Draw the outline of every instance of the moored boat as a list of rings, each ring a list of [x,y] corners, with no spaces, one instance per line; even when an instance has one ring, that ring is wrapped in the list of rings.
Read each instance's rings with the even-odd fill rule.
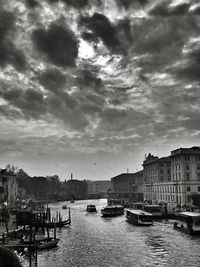
[[[152,225],[153,223],[152,214],[144,211],[142,210],[137,210],[129,209],[124,210],[126,211],[126,217],[128,221],[129,222],[135,225],[148,226]]]
[[[37,246],[37,250],[41,250],[50,249],[56,247],[60,239],[56,239],[58,238],[51,240],[50,240],[43,242],[38,243]]]
[[[174,222],[174,229],[178,230],[182,232],[187,233],[191,235],[200,235],[200,213],[194,212],[181,212],[179,215],[180,221],[182,222]]]
[[[67,209],[67,205],[63,205],[62,208],[63,209]]]
[[[154,218],[162,218],[163,216],[162,207],[159,205],[144,205],[143,210],[147,212],[151,213]]]
[[[110,217],[114,216],[123,215],[124,213],[124,206],[119,205],[117,206],[108,206],[104,207],[101,211],[103,217]]]
[[[87,207],[86,211],[89,212],[97,212],[96,207],[96,206],[92,204],[88,204],[90,205],[87,205]]]

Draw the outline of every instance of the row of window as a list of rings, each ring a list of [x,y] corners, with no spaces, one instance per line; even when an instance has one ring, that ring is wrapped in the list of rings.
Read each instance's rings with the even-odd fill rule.
[[[180,162],[181,160],[181,159],[187,162],[193,159],[194,160],[195,158],[195,161],[200,162],[200,155],[193,156],[187,155],[186,155],[182,157],[179,156],[171,158],[171,162],[173,163],[174,162]]]
[[[181,187],[179,186],[159,186],[157,187],[144,187],[144,192],[149,192],[153,194],[156,193],[181,193]],[[187,191],[189,192],[191,191],[191,187],[189,186],[187,186]],[[197,187],[197,192],[200,192],[200,186]]]
[[[182,172],[177,172],[170,175],[168,173],[168,175],[164,177],[165,176],[160,176],[159,178],[156,176],[149,176],[151,177],[146,176],[144,179],[144,182],[147,183],[151,183],[159,181],[162,182],[166,181],[170,181],[172,177],[172,181],[180,181],[182,180],[181,173]],[[191,173],[187,172],[186,171],[184,178],[184,180],[189,181],[191,180]],[[196,180],[200,181],[200,172],[197,172],[196,175],[195,181]]]

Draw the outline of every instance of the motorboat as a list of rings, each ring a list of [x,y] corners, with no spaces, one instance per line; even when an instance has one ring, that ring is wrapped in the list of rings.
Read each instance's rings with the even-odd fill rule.
[[[200,213],[196,212],[181,212],[179,215],[180,221],[175,221],[174,224],[174,229],[178,230],[182,232],[187,233],[191,235],[200,235]]]
[[[125,214],[124,213],[124,206],[118,205],[114,206],[108,206],[104,207],[101,211],[103,217],[111,217],[121,215]]]
[[[153,224],[152,214],[144,211],[142,210],[127,209],[125,210],[126,214],[126,218],[131,224],[143,226],[149,226]]]
[[[87,205],[87,207],[86,211],[89,212],[97,212],[96,207],[96,206],[92,204],[88,204],[90,205]]]

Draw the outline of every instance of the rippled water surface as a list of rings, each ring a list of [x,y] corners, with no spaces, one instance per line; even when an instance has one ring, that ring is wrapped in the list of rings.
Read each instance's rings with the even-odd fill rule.
[[[69,267],[78,266],[76,267],[105,266],[121,266],[125,267],[134,266],[193,266],[197,267],[200,266],[200,237],[192,237],[174,230],[172,221],[155,222],[153,226],[147,227],[142,227],[131,225],[126,221],[125,216],[121,216],[112,218],[102,218],[100,212],[101,208],[106,205],[106,200],[102,200],[82,201],[77,201],[73,204],[68,202],[51,205],[52,212],[59,211],[68,218],[67,210],[60,209],[64,203],[71,207],[72,222],[71,227],[68,226],[57,231],[57,237],[61,239],[57,248],[47,251],[39,252],[38,257],[38,267],[60,267],[64,266]],[[93,214],[85,212],[86,206],[91,203],[97,206],[98,213]]]

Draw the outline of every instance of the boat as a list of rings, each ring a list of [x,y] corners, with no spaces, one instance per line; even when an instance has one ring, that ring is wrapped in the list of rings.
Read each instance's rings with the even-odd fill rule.
[[[159,218],[163,217],[162,207],[159,205],[144,205],[143,210],[147,212],[151,213],[154,218]]]
[[[87,205],[87,210],[86,208],[87,212],[97,212],[96,207],[96,206],[92,204],[88,204],[90,205]]]
[[[128,221],[129,222],[135,225],[145,226],[149,226],[153,224],[152,215],[151,213],[146,212],[142,210],[127,209],[125,210],[126,212],[126,217]]]
[[[67,205],[63,205],[62,208],[63,209],[67,209]]]
[[[25,238],[21,239],[21,244],[26,244],[39,243],[43,243],[48,241],[52,241],[54,239],[51,237],[47,237],[43,236],[41,237],[35,237],[34,240],[30,241],[30,236],[29,238]]]
[[[108,206],[104,207],[101,211],[103,217],[110,217],[114,216],[123,215],[124,213],[124,206],[119,205],[117,206]]]
[[[37,250],[41,250],[50,249],[56,247],[60,239],[56,238],[56,239],[46,241],[38,243],[37,246]]]
[[[180,212],[179,216],[180,220],[180,222],[175,221],[174,224],[174,229],[178,230],[182,232],[187,233],[191,235],[200,235],[200,213],[194,212]]]
[[[67,225],[70,225],[71,224],[71,220],[70,218],[68,219],[63,221],[57,222],[47,222],[43,223],[43,227],[54,228],[54,227],[59,228],[61,228]]]
[[[73,203],[75,202],[74,199],[71,199],[70,202]]]

